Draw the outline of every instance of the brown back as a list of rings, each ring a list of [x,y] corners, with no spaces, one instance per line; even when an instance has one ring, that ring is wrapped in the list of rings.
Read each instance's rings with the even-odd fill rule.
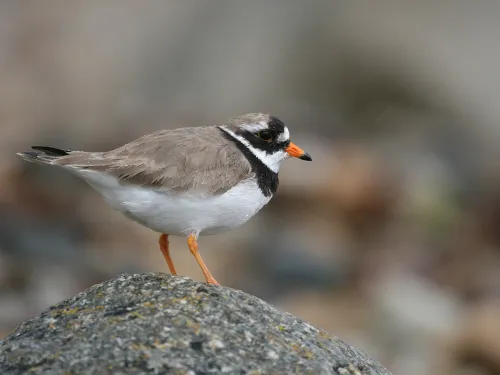
[[[112,151],[100,153],[91,153],[75,151],[57,159],[53,164],[65,165],[83,169],[104,172],[120,179],[124,182],[163,189],[175,192],[192,193],[197,195],[222,194],[242,180],[249,178],[252,173],[250,164],[237,148],[234,143],[221,136],[221,130],[216,127],[185,128],[159,131],[139,138]]]

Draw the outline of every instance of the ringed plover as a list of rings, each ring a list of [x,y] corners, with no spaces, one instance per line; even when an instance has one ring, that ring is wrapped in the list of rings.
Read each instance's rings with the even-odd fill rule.
[[[18,153],[24,160],[62,167],[83,179],[102,195],[110,206],[143,225],[161,234],[159,241],[160,248],[172,275],[178,274],[169,252],[168,235],[186,236],[189,249],[195,258],[209,284],[219,285],[208,269],[198,251],[197,236],[217,234],[242,225],[268,203],[278,188],[278,173],[282,161],[291,156],[311,162],[311,156],[291,142],[288,128],[277,117],[260,113],[250,113],[233,118],[220,125],[162,130],[141,137],[116,149],[106,152],[73,151],[43,146],[32,146],[33,151]]]

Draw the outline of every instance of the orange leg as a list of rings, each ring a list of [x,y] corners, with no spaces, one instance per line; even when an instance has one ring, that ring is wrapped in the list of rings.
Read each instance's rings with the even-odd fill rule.
[[[169,268],[171,274],[173,275],[177,275],[177,273],[172,259],[169,252],[169,246],[168,235],[166,234],[162,234],[159,239],[159,241],[160,249],[166,261]]]
[[[187,242],[190,250],[193,255],[198,263],[205,277],[208,284],[215,285],[220,285],[211,274],[204,262],[200,254],[199,255],[197,240],[195,235],[191,234],[188,238]]]

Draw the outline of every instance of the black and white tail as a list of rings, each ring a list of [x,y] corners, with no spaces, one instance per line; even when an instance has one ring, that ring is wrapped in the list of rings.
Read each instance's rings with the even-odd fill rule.
[[[33,151],[24,152],[16,153],[24,159],[30,162],[45,164],[51,164],[55,160],[63,156],[69,155],[69,151],[50,147],[42,146],[32,146]]]

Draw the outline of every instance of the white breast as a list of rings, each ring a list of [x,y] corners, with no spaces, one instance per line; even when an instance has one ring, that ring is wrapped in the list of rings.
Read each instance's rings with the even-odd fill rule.
[[[249,179],[237,185],[223,194],[215,196],[197,197],[186,194],[180,195],[157,190],[130,185],[121,184],[115,179],[97,172],[87,171],[77,173],[82,177],[103,196],[109,205],[136,221],[155,231],[172,235],[186,235],[193,233],[204,235],[210,235],[226,231],[241,225],[257,213],[264,205],[268,203],[271,197],[265,197],[260,190],[255,180]]]

